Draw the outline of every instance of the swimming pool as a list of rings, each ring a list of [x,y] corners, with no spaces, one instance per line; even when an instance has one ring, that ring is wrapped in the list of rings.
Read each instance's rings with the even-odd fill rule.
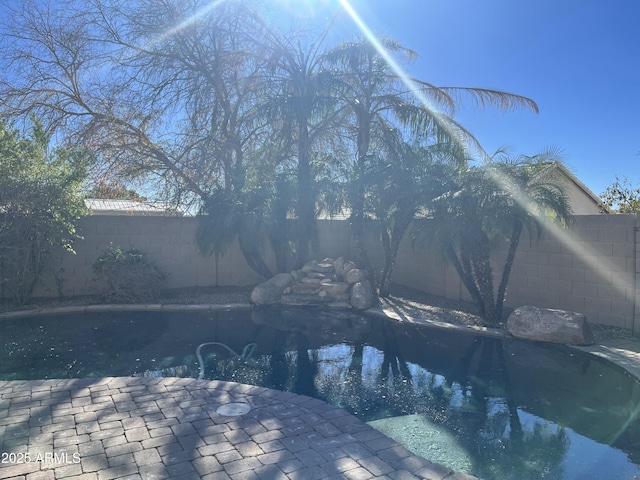
[[[306,394],[343,407],[421,455],[452,468],[489,479],[603,479],[640,477],[639,383],[619,367],[593,356],[558,346],[547,346],[423,327],[355,314],[303,309],[266,309],[200,313],[192,312],[121,312],[63,315],[0,320],[0,380],[116,376],[177,376],[229,380]]]

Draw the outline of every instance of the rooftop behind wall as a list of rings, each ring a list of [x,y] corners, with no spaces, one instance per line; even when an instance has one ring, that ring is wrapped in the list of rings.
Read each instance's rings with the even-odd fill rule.
[[[539,243],[531,243],[523,234],[512,274],[507,297],[507,306],[532,305],[578,311],[585,314],[591,322],[640,330],[634,319],[637,302],[636,281],[640,268],[636,259],[639,248],[636,237],[637,214],[577,216],[574,226],[557,234],[547,231]],[[92,265],[109,244],[142,250],[165,271],[169,273],[168,286],[174,288],[197,286],[248,286],[263,280],[246,265],[237,243],[233,244],[221,259],[201,256],[193,242],[198,219],[192,217],[132,216],[93,216],[82,219],[79,233],[85,238],[75,243],[76,256],[58,251],[52,264],[52,270],[62,282],[62,294],[71,296],[98,293],[100,285],[94,280]],[[426,248],[414,249],[407,237],[401,247],[393,282],[452,299],[469,299],[454,269],[446,265],[440,257]],[[320,246],[319,257],[354,257],[348,222],[344,220],[319,220]],[[39,296],[57,296],[56,283],[51,275],[36,293]],[[369,240],[373,250],[372,258],[380,260],[382,252],[374,240]],[[267,261],[273,264],[273,257],[267,256]]]

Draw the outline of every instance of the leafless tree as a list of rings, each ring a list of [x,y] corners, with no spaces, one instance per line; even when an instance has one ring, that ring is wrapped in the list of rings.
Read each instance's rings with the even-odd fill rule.
[[[43,120],[48,128],[59,132],[67,141],[86,145],[102,155],[100,169],[128,178],[143,176],[161,186],[177,201],[186,202],[204,198],[215,188],[230,189],[243,180],[245,156],[255,147],[260,130],[253,104],[255,73],[259,66],[248,46],[249,38],[261,28],[254,12],[243,2],[217,3],[213,14],[211,4],[197,0],[181,1],[169,0],[149,1],[92,0],[59,4],[28,0],[8,7],[10,13],[4,21],[1,59],[5,68],[0,75],[0,108],[3,115],[15,117],[33,115]]]

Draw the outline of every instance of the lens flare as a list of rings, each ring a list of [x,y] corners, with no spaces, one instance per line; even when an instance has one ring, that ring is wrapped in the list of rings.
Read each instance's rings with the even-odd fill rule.
[[[393,58],[365,23],[359,15],[347,0],[338,0],[342,7],[365,37],[377,51],[399,79],[418,100],[438,124],[440,128],[444,128],[451,139],[466,147],[468,147],[461,134],[453,126],[452,120],[442,113],[437,108],[423,92],[419,85],[415,82]]]
[[[181,23],[162,34],[156,41],[161,41],[171,36],[176,34],[190,25],[196,22],[200,18],[206,15],[217,8],[220,5],[226,2],[226,0],[216,0],[211,2],[191,16],[183,21]]]

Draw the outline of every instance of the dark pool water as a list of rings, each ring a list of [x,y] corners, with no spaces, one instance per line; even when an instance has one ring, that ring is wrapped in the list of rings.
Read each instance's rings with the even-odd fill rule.
[[[599,358],[565,348],[439,330],[353,314],[296,309],[289,310],[269,309],[201,313],[117,312],[0,320],[0,380],[118,376],[178,376],[236,381],[310,395],[346,409],[428,458],[486,479],[640,479],[640,384],[623,370]],[[204,372],[195,353],[198,345],[214,342],[200,349]]]

